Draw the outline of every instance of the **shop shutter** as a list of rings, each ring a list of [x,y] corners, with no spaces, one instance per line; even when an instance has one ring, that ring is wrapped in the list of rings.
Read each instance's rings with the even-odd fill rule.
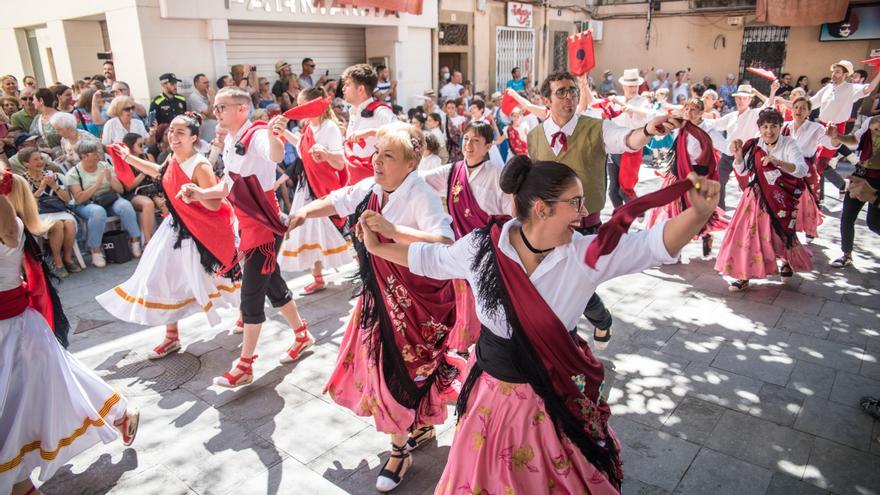
[[[301,60],[307,57],[314,59],[317,65],[315,75],[319,76],[329,69],[331,78],[338,79],[344,69],[350,65],[366,62],[365,47],[365,30],[360,27],[299,25],[273,25],[249,23],[229,23],[230,38],[227,43],[227,57],[229,65],[243,64],[256,65],[258,76],[265,77],[274,82],[277,78],[273,66],[279,59],[291,63],[293,72],[297,74],[301,72]]]

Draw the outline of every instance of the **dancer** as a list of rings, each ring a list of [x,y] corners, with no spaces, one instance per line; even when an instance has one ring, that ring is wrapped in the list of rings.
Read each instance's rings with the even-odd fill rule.
[[[281,116],[274,117],[267,126],[261,122],[249,122],[248,113],[252,104],[250,94],[238,88],[229,87],[219,90],[215,98],[214,113],[218,119],[218,125],[228,130],[224,143],[223,160],[226,172],[224,180],[209,188],[202,188],[192,183],[183,184],[178,194],[185,202],[229,198],[241,228],[239,248],[245,259],[243,267],[241,291],[241,310],[244,329],[242,348],[238,364],[229,372],[213,380],[215,385],[232,388],[252,383],[254,377],[252,366],[262,325],[265,320],[264,302],[267,296],[273,307],[277,308],[294,330],[295,341],[281,359],[282,364],[296,361],[303,352],[314,344],[314,339],[308,331],[306,322],[301,319],[295,303],[277,264],[277,255],[285,231],[274,189],[276,164],[284,160],[284,140],[282,133],[286,129],[287,119]]]
[[[505,127],[503,131],[496,140],[494,144],[499,145],[507,139],[510,151],[509,155],[512,159],[513,155],[528,155],[528,149],[526,139],[529,130],[528,126],[523,119],[523,111],[519,106],[512,110],[510,115],[511,123]]]
[[[841,143],[851,146],[859,145],[859,164],[850,178],[850,184],[844,199],[840,223],[841,244],[842,256],[831,263],[834,268],[843,268],[853,265],[852,255],[855,235],[855,223],[864,205],[868,202],[866,224],[872,232],[880,234],[880,197],[869,192],[880,188],[880,116],[874,116],[863,123],[861,127],[854,135],[838,135],[835,128],[830,128],[828,133],[833,145]]]
[[[808,165],[809,173],[806,181],[807,191],[800,196],[796,226],[796,232],[804,232],[808,241],[818,237],[817,228],[823,221],[823,216],[818,206],[820,177],[815,166],[814,155],[821,144],[831,146],[830,140],[825,136],[825,128],[820,124],[807,120],[811,110],[811,102],[802,96],[794,100],[791,110],[792,120],[785,122],[782,129],[782,135],[792,137],[797,143]]]
[[[642,147],[638,149],[609,154],[608,167],[608,194],[615,208],[620,206],[636,197],[635,188],[638,182],[638,175],[642,162]],[[624,93],[623,97],[612,97],[613,101],[623,107],[623,111],[612,120],[623,128],[638,130],[646,126],[653,114],[650,108],[650,102],[644,97],[638,94],[638,87],[645,82],[639,74],[638,69],[626,69],[618,81],[622,86]]]
[[[799,147],[794,139],[781,135],[782,115],[773,108],[760,111],[758,122],[760,137],[748,140],[745,144],[737,138],[731,144],[731,152],[735,159],[733,165],[737,174],[748,178],[749,183],[737,207],[721,245],[715,266],[716,271],[735,279],[728,288],[733,292],[745,291],[749,286],[749,279],[764,278],[771,274],[779,273],[784,283],[792,279],[794,272],[806,272],[812,270],[811,252],[798,241],[795,231],[797,211],[799,200],[806,187],[804,179],[809,171]],[[782,260],[781,268],[777,267],[777,258]]]
[[[608,256],[600,257],[593,270],[583,263],[593,236],[583,236],[575,232],[585,214],[585,192],[574,170],[558,162],[533,162],[526,156],[516,156],[504,167],[500,185],[503,192],[513,194],[517,217],[501,225],[494,223],[475,231],[450,246],[417,243],[409,245],[381,243],[368,222],[364,222],[364,242],[374,258],[383,258],[434,279],[466,278],[477,293],[477,312],[483,325],[474,363],[458,401],[459,421],[447,463],[435,493],[549,493],[563,493],[618,494],[622,477],[619,442],[609,426],[610,408],[601,396],[605,372],[585,341],[577,335],[576,326],[584,305],[601,282],[663,263],[674,263],[678,253],[700,230],[714,210],[719,184],[693,174],[688,178],[700,187],[688,192],[689,209],[677,217],[646,231],[623,235]]]
[[[356,242],[363,289],[342,341],[336,367],[324,390],[334,401],[361,416],[372,416],[378,431],[391,434],[392,454],[378,476],[376,488],[384,493],[397,487],[412,463],[410,452],[435,436],[433,425],[442,424],[447,416],[446,404],[456,400],[459,370],[446,357],[448,334],[455,321],[455,295],[452,283],[413,275],[409,271],[368,254],[361,242]],[[397,123],[379,128],[373,177],[335,191],[325,198],[313,201],[288,218],[288,229],[296,229],[308,219],[335,215],[359,217],[360,226],[381,233],[384,242],[406,246],[413,242],[451,243],[453,236],[450,220],[433,190],[415,172],[421,155],[422,133],[409,124]]]
[[[717,160],[710,135],[699,127],[704,113],[704,105],[700,99],[693,98],[684,104],[684,116],[686,120],[678,132],[672,148],[673,154],[662,187],[667,187],[677,182],[686,180],[692,171],[713,181],[718,179]],[[728,222],[724,217],[724,210],[717,208],[699,234],[702,240],[702,253],[705,258],[711,254],[713,239],[711,232],[725,230],[728,226]],[[647,218],[647,227],[651,227],[661,222],[677,216],[684,210],[690,207],[686,197],[682,198],[652,209]]]
[[[484,227],[493,216],[510,216],[513,212],[511,196],[501,192],[498,186],[502,168],[489,159],[489,153],[492,146],[493,129],[487,122],[475,121],[466,126],[462,145],[464,160],[438,168],[422,175],[426,182],[446,200],[447,210],[452,217],[452,226],[457,240],[475,229]],[[466,356],[471,345],[476,342],[479,335],[480,325],[475,313],[473,293],[465,280],[453,280],[455,286],[457,321],[449,336],[448,347]]]
[[[297,178],[297,186],[290,211],[291,215],[315,199],[324,198],[330,193],[346,185],[348,181],[348,170],[343,163],[338,162],[334,165],[326,159],[328,152],[341,152],[343,145],[343,135],[328,103],[318,116],[301,120],[302,135],[295,135],[286,129],[284,134],[288,141],[295,144],[302,162],[302,171]],[[338,268],[354,260],[349,251],[350,243],[343,237],[341,230],[345,224],[345,218],[335,217],[309,219],[302,227],[294,231],[283,241],[279,257],[280,269],[288,271],[312,270],[313,282],[304,288],[303,294],[308,295],[326,289],[322,269],[327,268]],[[323,102],[329,102],[322,87],[315,86],[300,93],[297,100],[299,106],[319,99]]]
[[[0,162],[0,302],[0,381],[2,388],[0,401],[0,493],[16,495],[39,493],[30,480],[30,473],[40,467],[39,481],[46,481],[78,454],[99,443],[109,443],[121,435],[124,445],[132,445],[137,431],[139,413],[136,408],[128,408],[126,399],[64,349],[68,327],[59,299],[49,279],[34,236],[43,233],[47,228],[39,221],[37,205],[25,179],[15,176]],[[22,265],[28,278],[26,285],[22,279]]]
[[[178,115],[171,121],[168,140],[172,153],[163,166],[137,157],[126,146],[117,146],[111,152],[120,153],[122,160],[142,174],[158,181],[165,197],[171,215],[162,222],[152,242],[148,244],[134,273],[128,280],[95,298],[112,315],[122,320],[143,325],[165,325],[165,337],[162,343],[147,353],[148,359],[160,359],[181,349],[178,320],[203,311],[212,327],[222,322],[217,309],[238,306],[241,275],[235,245],[232,207],[225,199],[217,199],[186,203],[176,196],[184,184],[193,183],[203,188],[213,187],[218,181],[207,159],[196,151],[195,147],[199,140],[199,121],[189,115]]]

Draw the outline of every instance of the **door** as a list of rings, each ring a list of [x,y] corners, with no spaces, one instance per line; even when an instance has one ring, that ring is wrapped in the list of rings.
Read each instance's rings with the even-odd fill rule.
[[[534,81],[534,63],[530,63],[530,74],[524,74],[524,68],[527,60],[533,62],[535,49],[534,44],[534,31],[530,29],[521,29],[502,27],[496,27],[496,58],[495,91],[501,91],[512,77],[511,72],[514,67],[520,67],[523,71],[523,75]]]
[[[463,78],[468,80],[469,76],[465,62],[465,54],[457,52],[438,53],[439,67],[449,67],[450,73],[456,71],[456,70],[462,72]]]
[[[746,71],[747,66],[767,69],[779,76],[784,65],[789,31],[789,27],[763,26],[745,27],[739,72],[740,81],[749,81],[754,88],[767,96],[771,82],[770,80],[757,76]]]

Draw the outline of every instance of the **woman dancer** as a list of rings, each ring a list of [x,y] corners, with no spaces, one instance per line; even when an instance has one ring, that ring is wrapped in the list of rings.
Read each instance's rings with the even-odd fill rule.
[[[198,142],[199,124],[195,118],[183,115],[174,118],[169,127],[169,142],[172,153],[164,167],[132,155],[127,147],[119,147],[123,160],[145,175],[158,179],[164,192],[171,215],[163,221],[130,279],[97,297],[97,301],[111,314],[122,320],[145,325],[166,325],[165,340],[146,355],[150,359],[159,359],[181,349],[177,321],[203,311],[212,327],[222,321],[216,309],[224,307],[237,307],[239,303],[240,275],[234,239],[232,209],[228,202],[219,199],[195,201],[188,204],[176,196],[183,184],[192,182],[203,188],[213,186],[217,180],[207,159],[195,151],[194,146]]]
[[[693,172],[713,180],[718,180],[717,161],[713,146],[713,141],[709,134],[698,126],[702,121],[705,106],[700,99],[694,98],[685,103],[684,110],[685,123],[678,131],[672,147],[672,158],[669,164],[669,168],[661,187],[665,187],[684,180]],[[651,227],[661,222],[677,216],[684,210],[690,207],[686,198],[682,197],[665,205],[652,209],[647,218],[647,226]],[[702,255],[707,258],[711,253],[713,238],[710,232],[726,230],[728,222],[724,217],[724,211],[718,208],[698,235],[702,238]]]
[[[470,122],[465,129],[462,145],[464,159],[454,164],[448,164],[421,176],[437,193],[446,198],[447,210],[452,217],[452,226],[457,240],[475,229],[484,227],[493,216],[511,216],[513,212],[511,196],[501,192],[498,186],[502,168],[488,158],[492,144],[493,128],[485,121]],[[478,339],[480,327],[475,311],[473,294],[466,280],[453,280],[456,294],[456,323],[449,336],[448,347],[466,356],[470,347]]]
[[[448,334],[455,321],[455,296],[452,284],[413,275],[406,269],[369,255],[361,242],[356,242],[364,288],[345,333],[335,369],[325,389],[336,402],[361,416],[372,416],[378,431],[391,434],[392,454],[379,474],[376,486],[379,491],[386,492],[396,488],[412,463],[407,435],[411,430],[416,437],[421,428],[445,422],[447,413],[446,404],[455,400],[459,371],[446,360]],[[371,229],[380,233],[384,242],[405,246],[413,242],[450,243],[453,236],[450,220],[433,190],[415,172],[421,153],[423,134],[409,124],[393,123],[380,128],[374,164],[374,177],[335,191],[327,197],[308,204],[289,218],[288,229],[303,225],[307,218],[352,214]]]
[[[812,270],[811,252],[798,242],[795,230],[800,196],[806,188],[805,178],[808,173],[808,167],[795,140],[780,134],[783,116],[774,109],[761,110],[757,122],[761,137],[749,139],[745,144],[736,138],[731,144],[731,152],[734,157],[734,169],[738,176],[747,176],[749,183],[737,207],[721,245],[715,266],[716,271],[735,279],[729,286],[729,291],[738,292],[748,289],[750,278],[765,278],[771,274],[779,273],[784,283],[791,280],[794,272],[804,272]],[[777,258],[782,260],[782,267],[777,267]]]
[[[496,140],[494,144],[501,145],[506,139],[510,147],[510,158],[514,155],[528,155],[528,150],[526,138],[529,130],[528,126],[523,120],[523,110],[517,107],[512,110],[510,115],[511,123],[505,127],[501,134]]]
[[[818,237],[817,229],[823,222],[823,216],[817,204],[819,195],[820,179],[813,158],[819,145],[825,143],[826,147],[831,147],[830,141],[825,135],[825,127],[815,122],[807,120],[811,111],[811,103],[806,97],[799,97],[791,104],[792,120],[785,122],[781,132],[783,136],[790,136],[796,141],[804,157],[809,169],[807,181],[807,189],[800,197],[796,222],[796,232],[804,232],[808,241]]]
[[[687,192],[691,207],[678,216],[647,231],[623,235],[609,255],[599,258],[594,270],[583,263],[593,236],[586,237],[574,232],[585,214],[583,189],[574,171],[557,162],[532,162],[528,157],[518,156],[509,161],[501,175],[501,190],[514,196],[517,217],[501,225],[494,223],[475,231],[450,246],[417,243],[409,246],[379,242],[368,221],[363,223],[365,245],[374,256],[408,267],[411,272],[438,279],[467,278],[477,294],[477,312],[483,325],[476,360],[459,397],[459,422],[446,466],[435,494],[485,493],[549,493],[589,493],[593,495],[618,494],[622,476],[618,440],[609,427],[610,407],[601,397],[605,371],[584,340],[573,330],[595,288],[605,280],[675,261],[678,253],[701,229],[716,207],[719,184],[694,174],[687,178],[698,185]]]
[[[324,198],[332,192],[346,185],[348,181],[348,173],[343,161],[334,164],[326,159],[327,152],[342,152],[344,139],[337,121],[328,103],[327,96],[321,86],[314,86],[299,93],[297,100],[299,106],[320,99],[324,108],[318,116],[301,120],[302,134],[297,135],[285,130],[285,137],[296,146],[302,162],[302,170],[297,178],[297,185],[290,212],[294,213],[313,200]],[[353,261],[349,249],[350,245],[340,232],[345,224],[345,219],[338,216],[328,218],[315,218],[307,220],[302,227],[292,232],[282,244],[278,260],[283,271],[312,270],[313,282],[304,288],[303,293],[307,295],[326,289],[322,272],[324,268],[337,268]]]
[[[32,235],[45,231],[37,215],[37,206],[24,179],[13,175],[0,163],[0,302],[0,381],[3,385],[0,404],[0,493],[16,495],[39,493],[30,480],[30,474],[39,466],[41,481],[46,481],[78,454],[101,442],[110,443],[120,434],[126,446],[133,442],[137,429],[139,415],[137,409],[127,409],[127,400],[65,350],[59,342],[66,344],[67,322],[58,299],[41,263],[39,249]],[[29,279],[26,285],[22,280],[22,264]]]

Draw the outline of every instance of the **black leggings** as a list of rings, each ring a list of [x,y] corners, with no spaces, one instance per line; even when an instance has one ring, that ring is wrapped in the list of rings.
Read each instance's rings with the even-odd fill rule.
[[[244,263],[241,287],[241,301],[240,306],[242,314],[242,321],[246,324],[261,324],[266,320],[264,308],[264,301],[267,296],[274,309],[283,306],[292,300],[292,295],[281,275],[280,267],[276,261],[274,271],[268,274],[262,274],[262,268],[267,257],[259,250],[255,250]],[[273,255],[276,256],[284,237],[278,236],[275,241]]]
[[[855,224],[858,216],[866,202],[852,198],[848,192],[847,192],[844,198],[840,222],[841,248],[844,254],[852,254],[855,232]],[[876,234],[880,234],[880,209],[872,204],[869,204],[867,214],[866,222],[869,229]],[[875,189],[880,189],[880,178],[870,178],[865,180]]]

